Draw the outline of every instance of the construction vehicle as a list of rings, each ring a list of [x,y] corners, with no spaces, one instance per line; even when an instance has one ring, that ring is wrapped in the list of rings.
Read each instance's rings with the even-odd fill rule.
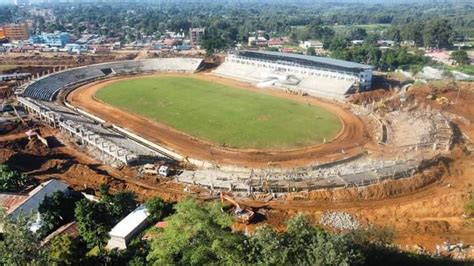
[[[159,166],[152,164],[146,164],[142,167],[141,171],[143,174],[148,175],[158,175],[162,176],[167,177],[171,175],[171,168],[167,165],[157,165]]]
[[[248,224],[251,222],[255,215],[255,213],[252,209],[247,207],[243,208],[230,196],[225,194],[222,191],[220,194],[221,203],[224,203],[224,201],[227,201],[231,203],[235,208],[233,212],[234,217],[236,218],[239,223]]]

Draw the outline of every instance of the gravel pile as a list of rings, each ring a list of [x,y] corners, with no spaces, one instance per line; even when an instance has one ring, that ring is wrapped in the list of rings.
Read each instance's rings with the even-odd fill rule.
[[[323,225],[342,230],[354,230],[359,228],[360,226],[359,222],[354,218],[351,214],[343,212],[325,212],[321,217],[319,222]]]

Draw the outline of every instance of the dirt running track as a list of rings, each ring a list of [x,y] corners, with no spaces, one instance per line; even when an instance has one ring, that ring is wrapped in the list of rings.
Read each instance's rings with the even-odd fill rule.
[[[269,165],[277,165],[281,167],[293,167],[304,166],[316,162],[326,162],[340,159],[363,151],[363,145],[368,142],[368,135],[365,127],[361,120],[346,110],[341,105],[316,99],[316,98],[291,95],[279,90],[263,89],[257,89],[249,84],[213,76],[208,74],[190,74],[192,77],[215,82],[253,91],[257,93],[263,93],[300,102],[321,106],[338,115],[343,124],[343,128],[336,138],[326,143],[303,148],[287,150],[246,150],[229,148],[215,145],[177,131],[165,125],[149,119],[126,112],[97,100],[94,95],[98,90],[111,83],[129,79],[139,78],[144,76],[122,77],[92,83],[79,88],[73,91],[68,95],[67,100],[73,105],[89,112],[109,122],[127,129],[155,143],[162,145],[183,155],[191,158],[208,161],[220,165],[236,165],[250,167],[265,167]],[[178,76],[183,74],[158,74]]]

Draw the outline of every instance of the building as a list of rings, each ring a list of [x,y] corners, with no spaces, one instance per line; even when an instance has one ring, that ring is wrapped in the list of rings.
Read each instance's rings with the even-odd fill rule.
[[[226,57],[226,61],[234,64],[247,65],[256,67],[270,71],[275,71],[282,74],[320,78],[331,80],[349,82],[354,83],[359,91],[369,90],[372,84],[372,72],[373,66],[362,64],[325,57],[312,56],[297,54],[293,54],[265,51],[257,51],[243,50],[230,54]]]
[[[139,233],[146,227],[149,214],[145,207],[146,206],[141,205],[123,219],[116,225],[112,229],[109,233],[110,238],[107,245],[107,249],[114,249],[123,250],[127,248],[129,241]]]
[[[277,48],[282,48],[284,44],[284,40],[281,38],[271,38],[268,42],[268,47]]]
[[[29,36],[29,29],[28,24],[24,23],[22,24],[9,24],[2,26],[0,31],[3,31],[4,34],[7,39],[11,41],[22,40],[27,40]]]
[[[64,46],[70,42],[70,37],[69,33],[56,31],[57,32],[51,33],[44,33],[44,32],[39,35],[34,35],[30,38],[30,42],[34,44],[45,44],[51,47],[62,47]]]
[[[73,221],[60,227],[53,232],[51,233],[47,236],[41,241],[41,246],[43,246],[47,245],[55,238],[62,235],[66,235],[70,236],[74,238],[78,237],[80,233],[79,230],[77,223]]]
[[[191,28],[190,31],[190,37],[191,43],[192,45],[196,45],[200,44],[201,41],[205,32],[205,29],[203,28]]]
[[[299,46],[304,49],[313,48],[316,50],[322,50],[323,48],[323,43],[317,40],[309,40],[305,41],[301,41]]]
[[[261,36],[257,36],[259,37],[249,37],[248,40],[248,46],[250,47],[255,46],[260,47],[264,47],[268,46],[268,41],[265,37]]]
[[[13,220],[23,215],[26,216],[31,216],[36,212],[46,196],[50,196],[57,191],[68,192],[68,185],[58,180],[52,179],[41,184],[27,194],[26,195],[20,194],[4,193],[6,194],[0,193],[0,207],[5,208],[7,216]],[[31,226],[32,231],[39,228],[38,225],[42,222],[36,220]],[[0,224],[0,233],[2,230]]]

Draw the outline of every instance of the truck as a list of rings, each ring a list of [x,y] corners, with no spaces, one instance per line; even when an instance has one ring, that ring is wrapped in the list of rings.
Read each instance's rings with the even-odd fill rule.
[[[170,176],[172,172],[170,167],[167,165],[159,165],[159,166],[152,164],[146,164],[142,167],[141,171],[143,174],[150,175],[159,175],[165,177],[166,177]]]

